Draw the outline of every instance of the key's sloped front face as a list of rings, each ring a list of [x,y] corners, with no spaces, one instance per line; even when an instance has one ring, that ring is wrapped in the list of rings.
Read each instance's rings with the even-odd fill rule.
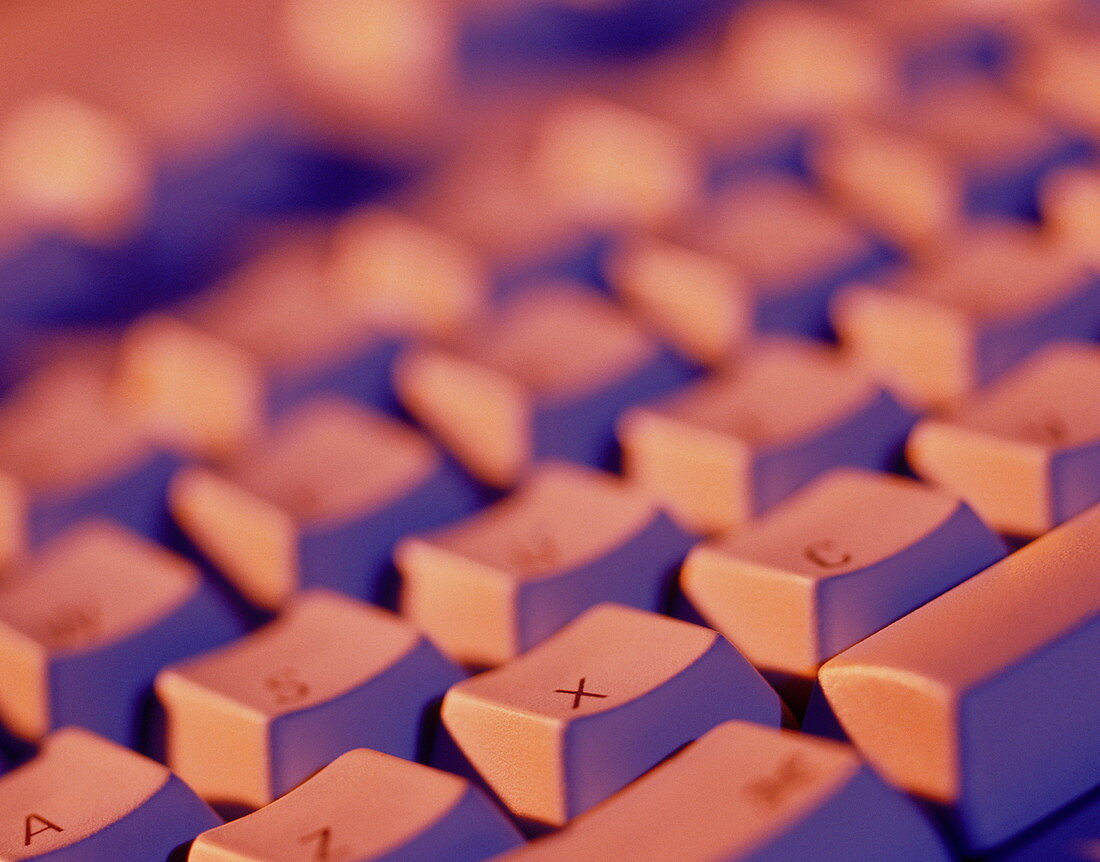
[[[1100,507],[1095,506],[826,663],[819,674],[824,693],[847,734],[888,782],[943,805],[969,849],[984,849],[1004,841],[1093,786],[1100,771],[1100,739],[1093,706],[1100,701],[1100,676],[1095,658],[1100,648],[1100,581],[1095,550],[1100,540]]]
[[[157,693],[168,714],[168,761],[205,799],[228,805],[257,807],[282,794],[347,750],[366,746],[414,760],[429,709],[463,674],[412,628],[384,610],[319,589],[302,595],[275,621],[231,645],[166,670],[157,678]]]
[[[523,838],[507,818],[480,790],[457,776],[366,748],[347,752],[293,790],[258,811],[201,835],[190,850],[190,862],[233,862],[240,859],[262,859],[271,862],[300,862],[304,860],[353,860],[364,862],[400,859],[410,862],[433,862],[442,858],[455,862],[477,862],[522,844]]]
[[[822,662],[1000,559],[1007,552],[1004,543],[957,497],[900,477],[848,469],[831,471],[757,521],[692,551],[681,574],[681,589],[702,617],[731,641],[759,668],[813,678]]]
[[[665,606],[671,577],[692,541],[645,495],[609,475],[562,463],[539,467],[525,484],[500,503],[439,532],[403,541],[395,555],[403,579],[401,609],[453,659],[469,665],[495,666],[532,647],[593,605],[610,600],[658,612]]]
[[[598,862],[613,852],[616,858],[639,860],[681,860],[685,862],[779,862],[802,859],[842,862],[859,859],[887,862],[945,862],[950,858],[938,836],[914,805],[878,780],[847,746],[745,722],[733,721],[721,724],[593,810],[556,833],[500,857],[501,862],[534,862],[567,859],[577,862]]]
[[[438,758],[458,753],[460,764],[474,771],[518,818],[535,828],[558,826],[617,791],[679,747],[724,720],[738,717],[778,727],[782,709],[778,696],[738,652],[719,635],[711,630],[634,609],[608,604],[594,608],[526,654],[453,687],[444,699],[442,717],[447,736]]]
[[[194,565],[108,522],[85,522],[58,538],[0,588],[0,675],[6,682],[0,689],[0,715],[8,728],[25,739],[37,739],[53,728],[76,722],[118,742],[137,747],[142,746],[142,718],[156,672],[165,665],[228,640],[242,631],[231,611],[201,578]]]
[[[992,387],[960,404],[943,418],[927,418],[916,425],[907,444],[908,460],[919,475],[960,495],[1000,532],[1033,538],[1100,500],[1100,349],[1088,343],[1056,343],[1040,351]]]
[[[36,758],[0,779],[0,859],[9,862],[38,859],[89,862],[108,859],[127,860],[164,859],[179,846],[221,823],[221,819],[166,767],[81,729],[67,727],[48,736]]]

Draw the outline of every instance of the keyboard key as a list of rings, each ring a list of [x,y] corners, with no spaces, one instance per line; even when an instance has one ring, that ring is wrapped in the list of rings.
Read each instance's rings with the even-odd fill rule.
[[[594,608],[532,650],[495,669],[463,681],[448,691],[442,706],[442,723],[461,756],[518,819],[535,829],[561,825],[628,784],[684,744],[726,719],[741,718],[778,726],[783,712],[778,696],[740,654],[715,631],[644,611],[608,604]],[[447,758],[445,746],[437,758]]]
[[[630,403],[664,392],[684,381],[689,373],[685,364],[662,349],[619,309],[593,293],[565,285],[528,290],[513,297],[498,315],[472,327],[450,348],[415,348],[397,362],[395,385],[403,404],[480,480],[504,488],[520,480],[537,461],[556,457],[605,467],[614,455],[614,421]]]
[[[1095,658],[1100,648],[1100,580],[1096,576],[1096,550],[1100,536],[1100,508],[1095,506],[827,662],[819,673],[823,691],[846,733],[881,775],[893,784],[943,806],[968,850],[985,849],[1004,841],[1094,786],[1100,771],[1100,740],[1093,705],[1100,701],[1100,675]]]
[[[204,798],[219,805],[257,808],[286,792],[346,751],[363,746],[414,760],[433,704],[464,675],[414,629],[385,610],[321,589],[302,595],[271,623],[232,644],[164,670],[156,679],[156,691],[167,712],[167,756],[170,766]]]
[[[557,832],[500,857],[500,862],[552,862],[564,859],[587,862],[607,859],[611,847],[617,859],[756,862],[803,859],[837,862],[874,859],[883,862],[946,862],[950,858],[937,835],[914,804],[884,785],[845,745],[739,721],[722,723],[607,801]]]
[[[1100,210],[1100,171],[1072,168],[1053,173],[1042,186],[1041,203],[1044,224],[1051,232],[1056,243],[1081,254],[1095,265],[1100,265],[1100,229],[1096,215]]]
[[[836,298],[832,317],[843,344],[906,398],[923,405],[944,406],[987,384],[1047,342],[1061,338],[1089,339],[1100,332],[1100,279],[1088,271],[1079,257],[1044,245],[1038,235],[1024,227],[980,228],[961,239],[939,247],[910,272],[898,278],[893,290],[852,287]]]
[[[0,719],[9,730],[28,741],[38,739],[56,727],[77,723],[120,743],[135,747],[143,746],[144,713],[151,700],[153,679],[160,667],[233,638],[241,632],[241,624],[192,563],[108,522],[84,522],[53,540],[39,555],[18,567],[0,587],[0,679]]]
[[[171,483],[169,503],[173,516],[193,543],[251,602],[268,609],[279,608],[300,589],[321,585],[371,599],[385,599],[393,586],[391,553],[396,540],[409,532],[438,526],[472,510],[480,497],[474,486],[421,435],[405,425],[334,398],[320,398],[301,405],[267,435],[218,468],[193,467],[182,470]]]
[[[993,563],[1006,554],[1004,543],[958,498],[908,479],[847,468],[830,471],[761,517],[738,530],[692,549],[679,581],[684,594],[706,622],[727,637],[758,668],[814,679],[819,664]]]
[[[0,779],[0,857],[6,860],[55,859],[76,862],[99,862],[103,860],[162,860],[203,831],[220,824],[222,820],[177,777],[162,765],[83,730],[75,727],[59,730],[47,737],[36,758]]]
[[[165,490],[172,472],[178,467],[178,459],[152,447],[135,421],[114,406],[109,385],[110,363],[105,352],[93,347],[76,357],[61,357],[26,379],[0,405],[0,473],[6,476],[5,498],[14,492],[26,523],[22,531],[33,547],[88,516],[105,517],[153,538],[162,534],[166,525]],[[10,502],[0,506],[10,512]]]
[[[728,529],[767,509],[823,471],[841,465],[886,469],[895,461],[914,416],[867,376],[826,348],[799,342],[762,343],[734,368],[721,371],[662,402],[630,411],[619,424],[626,476],[654,493],[680,522],[696,533],[710,533]]]
[[[908,461],[919,475],[960,495],[998,531],[1018,536],[1035,537],[1100,501],[1100,348],[1090,344],[1058,343],[1039,351],[990,388],[966,400],[942,418],[925,418],[914,428],[907,446]]]
[[[666,608],[672,576],[693,541],[642,493],[621,483],[618,478],[564,463],[540,466],[520,488],[493,506],[431,534],[404,539],[395,556],[403,580],[401,610],[451,657],[468,665],[494,666],[530,649],[586,609],[601,602],[613,601],[655,611]]]
[[[480,790],[457,776],[369,749],[355,749],[342,755],[293,790],[258,811],[199,835],[189,854],[189,862],[233,862],[240,859],[295,862],[302,860],[384,860],[476,862],[520,845],[524,840],[509,820]]]

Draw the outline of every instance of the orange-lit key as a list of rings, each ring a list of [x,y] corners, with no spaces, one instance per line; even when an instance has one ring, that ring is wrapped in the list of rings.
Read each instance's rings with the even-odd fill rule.
[[[519,481],[535,461],[558,457],[604,467],[614,450],[613,423],[625,405],[665,391],[686,379],[688,371],[682,362],[661,349],[634,321],[605,299],[578,287],[555,285],[532,289],[514,296],[498,314],[469,329],[449,348],[426,347],[412,350],[397,361],[395,385],[403,404],[418,420],[435,433],[465,466],[486,483],[504,487]]]
[[[613,228],[625,224],[664,225],[684,211],[702,190],[702,160],[689,136],[670,124],[626,107],[591,97],[579,97],[555,106],[543,117],[537,131],[531,156],[531,168],[544,200],[593,228]]]
[[[151,182],[149,159],[135,133],[119,120],[93,106],[67,96],[51,95],[28,101],[10,113],[0,128],[0,200],[39,228],[67,230],[93,242],[109,242],[130,233],[145,210]]]
[[[74,862],[100,862],[104,860],[162,860],[203,831],[219,825],[222,820],[179,779],[164,766],[77,727],[60,730],[48,736],[36,758],[0,779],[0,860],[64,860]]]
[[[1039,236],[1023,227],[984,228],[942,246],[899,280],[894,290],[851,287],[836,298],[832,318],[843,343],[861,360],[908,399],[927,405],[945,405],[988,383],[1043,344],[1058,338],[1090,338],[1100,332],[1100,283],[1077,255],[1043,244]]]
[[[847,468],[827,473],[765,515],[730,534],[693,549],[681,572],[681,590],[705,621],[733,642],[758,668],[812,678],[822,662],[1000,559],[1006,551],[1003,542],[959,499],[909,479]]]
[[[1035,537],[1100,500],[1100,347],[1089,344],[1057,343],[1038,352],[988,390],[970,398],[944,417],[923,419],[914,429],[907,445],[908,460],[918,474],[959,494],[998,531],[1019,536]]]
[[[478,862],[521,844],[523,838],[505,815],[477,788],[455,775],[369,749],[355,749],[342,755],[292,791],[257,811],[200,835],[190,850],[189,862],[236,862],[241,859],[287,862],[354,860],[361,862],[402,859],[408,862]]]
[[[782,710],[778,696],[727,640],[709,629],[624,606],[607,604],[595,607],[538,646],[497,669],[477,675],[451,688],[443,701],[442,720],[455,753],[444,747],[437,755],[442,763],[451,754],[481,777],[518,819],[535,827],[558,826],[617,791],[683,745],[726,719],[739,718],[779,726]]]
[[[1050,231],[1055,242],[1081,254],[1093,263],[1100,266],[1100,170],[1076,168],[1051,174],[1042,188],[1041,205],[1046,229]]]
[[[1094,96],[1100,86],[1100,43],[1097,39],[1098,28],[1095,16],[1090,14],[1088,5],[1065,4],[1059,16],[1052,16],[1037,27],[1033,21],[1026,30],[1021,29],[1018,56],[1010,69],[1013,88],[1043,109],[1095,135],[1100,129],[1100,106]],[[1076,10],[1083,14],[1074,16]]]
[[[179,461],[152,447],[133,418],[114,408],[110,387],[110,351],[91,346],[76,356],[58,358],[27,378],[0,403],[0,517],[10,557],[27,540],[33,547],[83,518],[93,515],[111,519],[152,537],[159,535],[166,525],[165,488]]]
[[[5,726],[24,739],[37,739],[56,727],[76,722],[120,743],[136,747],[143,744],[143,713],[151,698],[153,677],[162,666],[216,645],[238,635],[242,628],[222,599],[202,580],[195,565],[131,533],[106,522],[84,522],[53,541],[39,556],[19,567],[0,587],[0,718]]]
[[[466,665],[497,665],[534,646],[588,607],[609,600],[659,612],[667,603],[670,577],[693,541],[644,495],[609,475],[565,463],[540,466],[522,486],[498,504],[433,534],[407,539],[399,545],[395,556],[403,580],[401,609],[449,655]]]
[[[430,709],[463,674],[412,627],[382,609],[321,589],[301,596],[273,622],[237,642],[162,671],[156,681],[157,694],[167,711],[167,755],[170,766],[205,799],[228,806],[258,807],[285,793],[342,753],[357,747],[368,747],[414,760]]]
[[[263,438],[217,469],[189,467],[176,476],[170,487],[169,503],[173,516],[192,541],[250,601],[274,610],[305,586],[328,586],[362,597],[381,598],[387,587],[393,544],[406,533],[437,526],[471,510],[477,499],[472,484],[419,433],[401,423],[335,398],[322,398],[302,404]]]
[[[649,862],[674,859],[683,862],[779,862],[785,860],[908,862],[946,862],[950,857],[936,833],[917,807],[881,782],[845,745],[738,721],[721,724],[607,801],[559,831],[500,857],[499,862],[604,862],[612,853],[615,858]]]
[[[659,403],[630,411],[618,425],[626,475],[658,496],[678,520],[697,533],[717,532],[738,524],[773,505],[827,468],[842,465],[889,468],[898,454],[914,417],[866,375],[826,348],[798,342],[764,342],[742,364],[714,375]]]
[[[824,664],[819,676],[824,693],[848,736],[890,783],[945,806],[969,849],[987,848],[1012,836],[1095,785],[1100,769],[1100,729],[1094,709],[1100,698],[1100,580],[1097,576],[1097,549],[1100,545],[1100,506],[1092,508]]]

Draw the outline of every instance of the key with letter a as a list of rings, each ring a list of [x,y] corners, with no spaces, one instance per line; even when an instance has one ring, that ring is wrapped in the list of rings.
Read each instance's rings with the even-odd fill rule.
[[[1100,545],[1100,505],[1093,507],[827,662],[818,675],[826,698],[850,739],[888,782],[943,806],[969,850],[985,849],[1002,842],[1094,786],[1100,771],[1100,729],[1094,708],[1100,700],[1100,579],[1097,575],[1097,549]]]
[[[258,807],[276,798],[343,753],[355,747],[369,747],[414,760],[431,707],[464,675],[411,626],[388,612],[336,593],[316,589],[299,596],[275,621],[230,645],[166,669],[157,677],[156,691],[168,714],[167,761],[205,799],[230,806]]]
[[[441,765],[471,769],[491,788],[516,817],[535,828],[560,825],[614,793],[684,744],[725,720],[738,717],[778,727],[783,714],[780,699],[740,653],[715,631],[644,611],[606,603],[593,608],[535,648],[496,669],[471,678],[451,688],[443,701],[442,719],[446,734],[437,756]]]
[[[58,730],[46,738],[36,758],[0,779],[0,861],[13,862],[32,860],[75,862],[102,862],[107,859],[131,862],[163,862],[171,852],[200,833],[221,824],[220,818],[174,774],[160,764],[110,742],[86,730],[74,727]]]
[[[947,862],[950,858],[938,836],[915,805],[883,784],[845,745],[740,721],[731,721],[718,726],[589,813],[582,815],[558,832],[499,857],[499,862],[604,862],[613,847],[615,858],[652,862],[675,859],[679,862],[787,862],[812,859],[816,862]]]
[[[477,862],[522,844],[523,838],[501,810],[476,787],[452,774],[366,748],[348,751],[293,790],[258,811],[202,834],[190,849],[189,862],[234,862],[245,859],[267,862],[390,862],[398,859],[408,862]]]

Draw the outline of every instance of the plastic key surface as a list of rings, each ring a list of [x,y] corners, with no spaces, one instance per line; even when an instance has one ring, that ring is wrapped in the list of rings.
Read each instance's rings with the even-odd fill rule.
[[[1100,589],[1096,552],[1100,538],[1100,506],[1095,506],[827,662],[818,675],[826,698],[849,737],[887,781],[944,806],[968,849],[984,849],[1000,843],[1094,786],[1100,771],[1100,728],[1095,719],[1095,704],[1100,701]]]
[[[305,860],[372,862],[432,862],[443,859],[453,862],[477,862],[522,844],[522,837],[503,812],[477,788],[455,775],[366,748],[348,751],[293,790],[258,811],[202,834],[195,842],[188,857],[191,862],[234,862],[245,859],[261,862],[301,862]]]
[[[686,561],[680,579],[682,592],[707,623],[722,633],[759,668],[812,678],[824,661],[1000,559],[1008,549],[961,499],[902,477],[843,468],[825,474],[762,517],[725,536],[695,547]]]
[[[143,745],[143,713],[152,697],[152,683],[159,668],[239,635],[241,624],[192,563],[108,522],[89,521],[78,525],[52,541],[40,554],[20,565],[0,587],[0,715],[3,725],[24,739],[37,739],[56,727],[77,723],[120,743],[136,747]]]
[[[556,285],[530,289],[512,298],[499,314],[466,331],[451,347],[417,347],[399,359],[394,383],[405,407],[440,438],[450,451],[478,478],[494,486],[508,487],[521,479],[538,459],[562,458],[603,467],[614,452],[614,421],[627,405],[672,389],[687,377],[685,364],[666,352],[620,309],[593,293],[573,286]]]
[[[612,847],[617,858],[646,862],[674,859],[686,862],[781,862],[798,859],[844,862],[861,859],[889,862],[946,862],[950,858],[937,834],[914,804],[882,783],[848,746],[740,721],[729,721],[718,726],[614,796],[556,833],[499,857],[500,862],[535,862],[568,859],[577,862],[599,862]]]
[[[205,799],[228,806],[258,807],[285,793],[345,751],[365,746],[414,760],[431,706],[465,675],[411,626],[384,610],[330,591],[314,590],[300,596],[272,622],[237,642],[162,671],[155,687],[168,715],[167,741],[168,763]]]
[[[619,790],[684,744],[725,720],[737,717],[778,727],[783,711],[778,696],[727,640],[708,629],[636,609],[608,604],[595,607],[536,647],[496,669],[465,680],[448,691],[442,706],[442,722],[461,764],[471,769],[490,787],[517,818],[533,827],[559,826]],[[441,760],[456,753],[443,746],[435,756]]]
[[[36,758],[0,779],[0,861],[15,862],[30,860],[77,862],[99,862],[110,859],[131,862],[163,862],[175,849],[222,820],[177,777],[160,764],[103,739],[92,733],[76,727],[58,730],[46,738]]]
[[[393,545],[404,534],[442,524],[471,510],[477,497],[472,484],[418,432],[392,419],[335,398],[317,398],[288,413],[266,438],[256,441],[218,469],[191,467],[179,473],[170,486],[170,508],[185,533],[251,602],[266,608],[278,608],[300,589],[315,586],[332,587],[360,597],[379,598],[393,585],[388,583]]]
[[[997,530],[1018,536],[1035,537],[1100,500],[1100,348],[1090,344],[1058,343],[1039,351],[993,386],[967,400],[942,417],[924,419],[914,428],[907,446],[908,460],[918,474],[962,496]]]
[[[563,463],[540,466],[518,490],[494,506],[431,534],[403,540],[395,556],[403,580],[401,610],[451,657],[467,665],[497,665],[536,645],[587,608],[608,600],[656,611],[665,609],[671,578],[692,542],[647,496],[610,475]]]
[[[797,342],[761,343],[745,360],[651,406],[636,408],[625,415],[619,426],[626,475],[655,494],[678,520],[695,532],[708,533],[727,529],[770,507],[826,469],[841,465],[887,468],[895,461],[914,416],[868,376],[825,347]]]

